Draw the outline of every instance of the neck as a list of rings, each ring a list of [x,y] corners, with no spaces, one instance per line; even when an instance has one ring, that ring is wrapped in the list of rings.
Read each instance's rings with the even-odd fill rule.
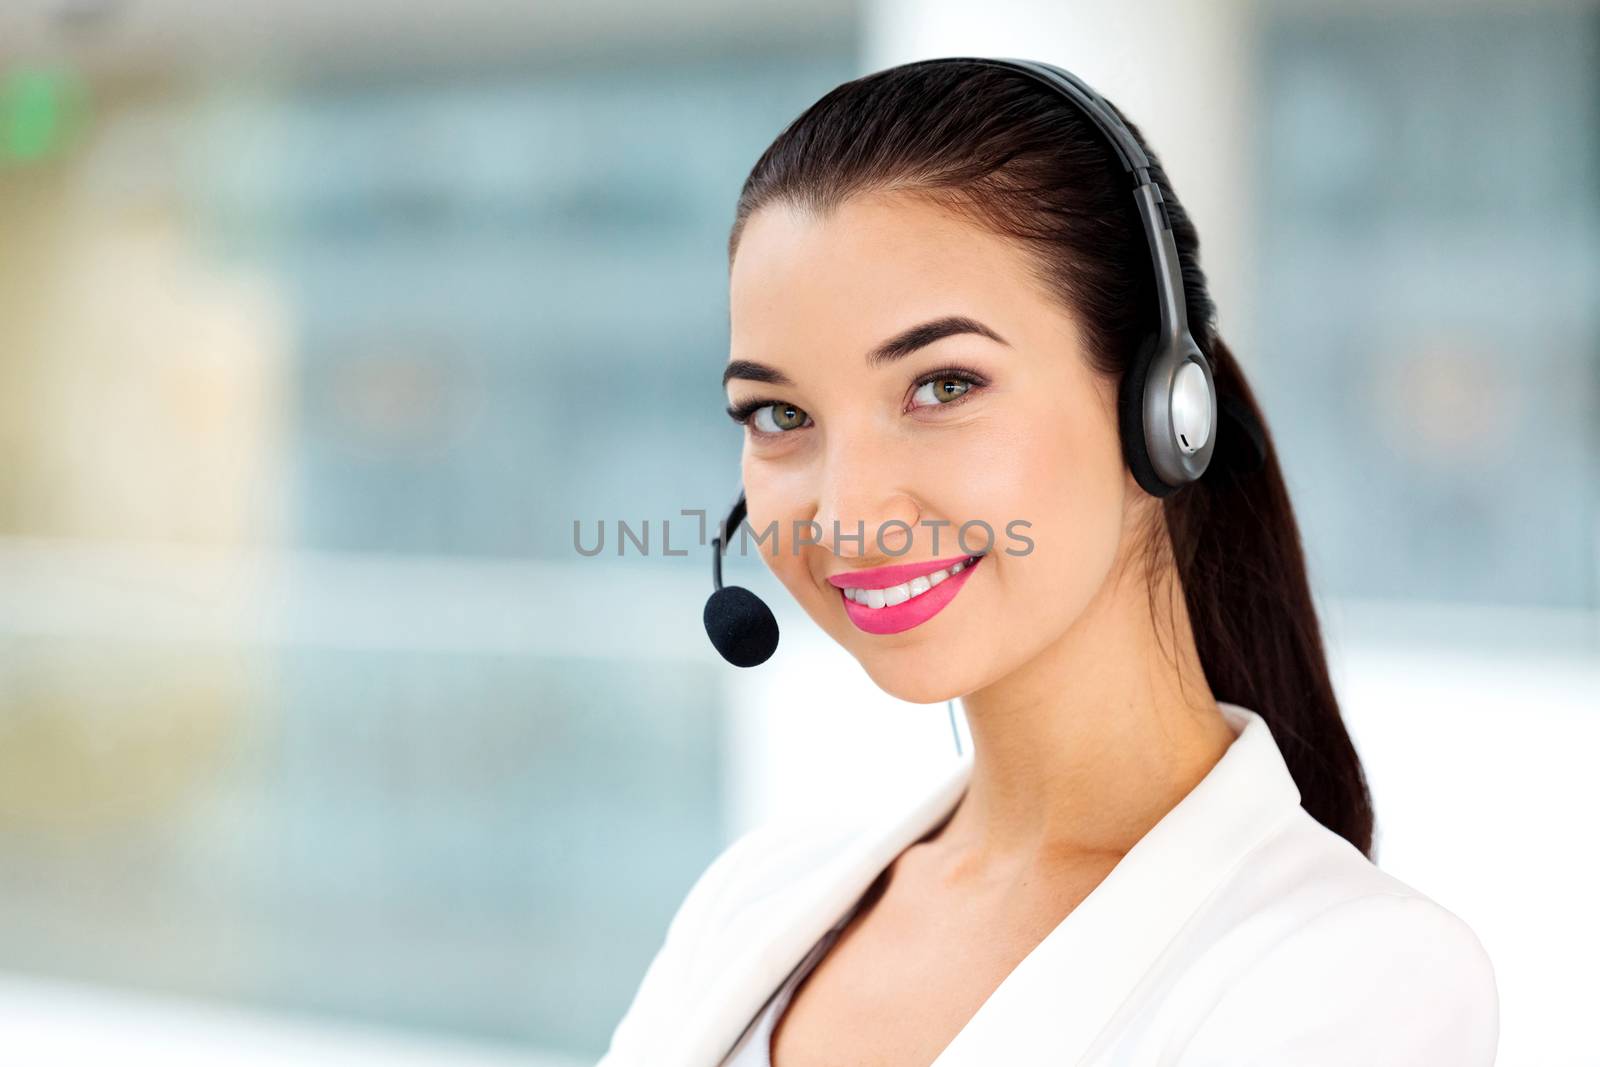
[[[1209,689],[1196,652],[1181,589],[1173,579],[1170,596],[1156,595],[1154,613],[1143,583],[1108,581],[1074,626],[1020,669],[962,700],[973,738],[973,767],[965,794],[934,840],[938,851],[960,861],[953,866],[978,881],[1001,880],[1042,863],[1103,862],[1107,856],[1120,857],[1201,781],[1225,752],[1235,736]]]

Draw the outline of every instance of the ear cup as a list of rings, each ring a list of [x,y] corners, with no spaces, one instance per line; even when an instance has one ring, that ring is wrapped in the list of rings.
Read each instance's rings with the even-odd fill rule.
[[[1159,335],[1152,333],[1146,337],[1120,383],[1118,401],[1119,428],[1122,439],[1122,448],[1125,462],[1139,484],[1147,493],[1158,498],[1168,496],[1182,486],[1170,486],[1162,480],[1153,465],[1146,445],[1144,419],[1144,396],[1147,379],[1159,341]]]

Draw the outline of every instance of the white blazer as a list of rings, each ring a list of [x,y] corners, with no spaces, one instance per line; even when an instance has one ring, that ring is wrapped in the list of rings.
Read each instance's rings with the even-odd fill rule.
[[[1491,961],[1471,928],[1455,914],[1385,872],[1309,815],[1265,721],[1252,710],[1221,704],[1237,738],[1217,764],[1005,978],[934,1062],[934,1067],[1168,1067],[1432,1067],[1490,1067],[1498,1039],[1498,993]],[[973,767],[970,751],[926,793],[864,815],[777,819],[746,832],[717,856],[687,893],[597,1067],[716,1067],[787,974],[888,864],[953,810]]]

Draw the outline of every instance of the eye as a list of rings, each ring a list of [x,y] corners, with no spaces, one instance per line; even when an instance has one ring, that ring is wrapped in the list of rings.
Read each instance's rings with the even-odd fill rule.
[[[734,421],[747,426],[752,434],[758,437],[774,437],[803,427],[809,423],[809,417],[804,410],[785,402],[766,399],[756,399],[727,409],[727,413]]]
[[[752,412],[754,427],[761,432],[774,434],[800,428],[806,423],[808,416],[804,410],[789,404],[766,404]]]
[[[918,383],[912,398],[912,408],[950,405],[960,400],[984,382],[975,375],[963,370],[949,368],[932,373]]]

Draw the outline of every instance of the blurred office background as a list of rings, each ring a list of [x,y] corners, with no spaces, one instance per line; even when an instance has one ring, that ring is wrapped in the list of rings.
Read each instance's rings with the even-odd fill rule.
[[[1035,55],[1076,69],[1143,126],[1199,226],[1224,332],[1256,381],[1289,469],[1349,723],[1368,764],[1379,814],[1379,862],[1470,921],[1498,966],[1504,1065],[1591,1063],[1592,962],[1600,949],[1591,773],[1600,738],[1600,4],[1253,1],[770,2],[451,4],[448,15],[394,2],[198,4],[190,0],[23,0],[0,7],[0,1045],[8,1062],[586,1064],[599,1057],[687,886],[733,835],[804,803],[808,774],[826,763],[843,805],[886,798],[954,758],[945,709],[893,702],[793,610],[777,658],[757,672],[733,671],[708,647],[697,619],[711,580],[693,509],[724,509],[737,485],[739,439],[716,383],[727,348],[726,235],[739,185],[760,151],[796,113],[841,80],[912,58],[945,54]],[[756,559],[731,559],[732,574],[782,608],[788,599]],[[616,554],[616,521],[650,529],[649,553]],[[596,559],[573,550],[573,520],[612,538]]]

